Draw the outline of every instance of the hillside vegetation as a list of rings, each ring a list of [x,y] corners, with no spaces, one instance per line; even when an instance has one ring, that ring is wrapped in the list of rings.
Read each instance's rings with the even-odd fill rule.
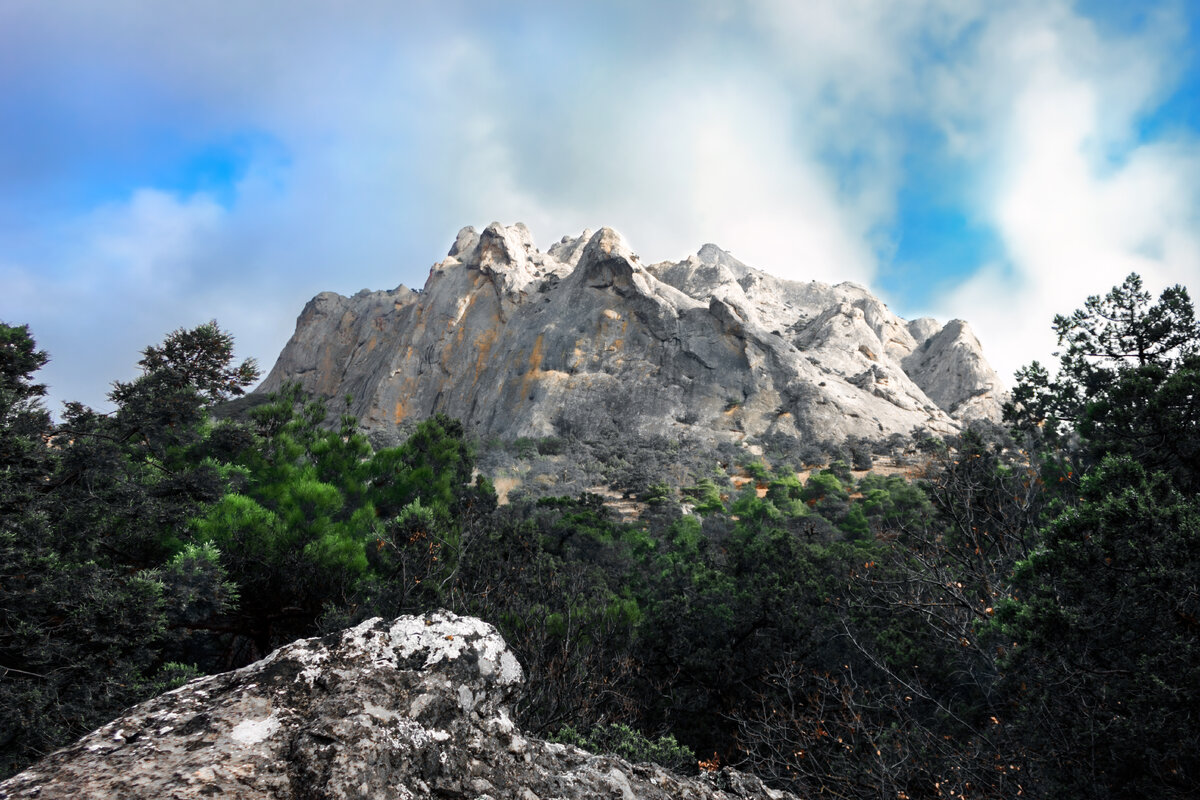
[[[811,452],[696,452],[676,442],[552,439],[478,445],[444,415],[422,421],[395,447],[374,447],[355,422],[289,384],[240,416],[214,413],[258,377],[253,362],[235,363],[232,337],[212,322],[145,349],[139,379],[114,385],[110,415],[69,403],[60,423],[52,423],[33,377],[47,359],[25,326],[0,326],[0,777],[7,776],[141,700],[199,675],[245,665],[291,639],[333,632],[359,620],[444,607],[497,625],[531,676],[520,709],[522,727],[541,735],[692,770],[733,763],[801,795],[851,798],[1188,797],[1200,779],[1200,404],[1200,334],[1186,289],[1174,286],[1155,299],[1134,277],[1054,324],[1063,352],[1055,376],[1036,362],[1020,372],[1004,428],[982,423],[953,440],[920,439],[921,477],[850,472],[872,456],[859,441],[800,481]],[[576,454],[548,486],[579,490],[596,476],[641,504],[637,519],[618,518],[600,494],[517,492],[502,506],[486,474],[499,446],[524,456]]]

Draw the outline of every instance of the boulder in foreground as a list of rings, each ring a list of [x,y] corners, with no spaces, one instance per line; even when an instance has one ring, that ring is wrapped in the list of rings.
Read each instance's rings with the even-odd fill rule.
[[[793,795],[765,788],[758,779],[729,770],[696,778],[683,778],[657,766],[627,762],[524,736],[512,722],[509,704],[525,680],[520,665],[496,630],[482,621],[441,611],[387,622],[375,618],[339,634],[295,642],[240,670],[202,678],[145,703],[0,785],[0,800],[96,797],[145,798],[453,798],[538,800],[588,798],[652,799],[789,798]]]

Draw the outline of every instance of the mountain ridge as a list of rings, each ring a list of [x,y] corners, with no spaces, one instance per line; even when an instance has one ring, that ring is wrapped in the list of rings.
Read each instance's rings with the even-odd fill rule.
[[[786,437],[802,441],[832,441],[850,436],[877,439],[921,428],[937,435],[953,434],[972,418],[998,420],[1004,390],[967,323],[955,319],[943,326],[930,319],[903,321],[861,285],[787,281],[750,267],[712,243],[682,261],[645,265],[611,227],[563,237],[544,252],[537,249],[526,226],[491,224],[481,232],[463,227],[445,259],[433,266],[422,290],[363,291],[349,298],[325,291],[307,304],[287,345],[258,391],[270,392],[295,379],[311,392],[328,397],[352,396],[349,410],[370,430],[384,430],[440,412],[462,419],[470,431],[484,438],[561,435],[594,436],[613,430],[721,442]]]

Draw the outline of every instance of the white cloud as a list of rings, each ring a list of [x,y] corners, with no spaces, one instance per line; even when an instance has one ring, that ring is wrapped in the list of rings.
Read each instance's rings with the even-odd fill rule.
[[[195,264],[197,250],[203,247],[203,242],[217,231],[224,215],[222,207],[206,194],[199,194],[184,198],[152,188],[143,188],[135,191],[127,202],[103,206],[88,216],[81,225],[86,242],[83,251],[93,263],[83,274],[91,278],[94,286],[105,284],[171,295],[188,286]]]
[[[91,328],[125,364],[168,329],[216,316],[268,368],[306,299],[318,291],[419,285],[461,225],[525,221],[543,246],[565,233],[611,224],[648,260],[680,258],[710,240],[746,261],[790,278],[871,281],[877,270],[873,236],[892,221],[913,148],[932,146],[980,181],[960,193],[975,203],[963,213],[993,228],[1005,249],[1004,262],[985,266],[927,310],[971,320],[1003,372],[1048,350],[1048,320],[1138,268],[1152,281],[1196,281],[1197,150],[1192,142],[1137,143],[1137,116],[1158,102],[1174,77],[1179,24],[1163,11],[1135,35],[1095,27],[1067,2],[786,0],[602,6],[367,3],[345,9],[321,3],[155,5],[126,1],[0,10],[0,76],[54,101],[80,133],[49,138],[40,165],[86,163],[73,142],[91,141],[102,156],[126,140],[155,143],[146,131],[171,130],[200,143],[249,130],[277,141],[279,152],[253,162],[225,205],[147,185],[118,203],[42,223],[41,250],[8,251],[0,313],[25,319],[38,310],[60,366],[97,386],[118,375],[97,349],[81,357],[63,332]],[[79,74],[96,81],[98,101],[56,82]],[[912,127],[943,132],[943,142],[910,139]],[[13,148],[18,168],[36,159]],[[97,389],[62,394],[95,400]]]
[[[715,242],[746,262],[791,279],[868,282],[873,274],[873,258],[864,238],[871,220],[838,198],[837,178],[795,142],[786,94],[769,85],[714,80],[701,85],[676,85],[672,94],[653,92],[637,100],[629,128],[631,157],[625,158],[619,178],[624,188],[614,205],[615,217],[629,221],[630,235],[646,257],[675,259],[695,251],[701,242]]]
[[[1080,19],[1055,14],[1037,26],[997,25],[986,66],[1012,76],[1003,97],[992,96],[989,138],[1001,152],[1002,174],[997,177],[986,212],[1006,249],[1007,266],[983,269],[941,300],[938,312],[969,319],[979,333],[991,361],[1006,376],[1035,358],[1046,364],[1055,345],[1049,323],[1055,314],[1079,308],[1088,295],[1103,293],[1135,270],[1156,290],[1174,282],[1197,285],[1200,274],[1200,219],[1200,144],[1193,139],[1167,143],[1131,143],[1129,136],[1138,112],[1161,91],[1165,48],[1161,30],[1151,29],[1137,41],[1105,41]],[[1120,69],[1101,53],[1120,56]],[[1106,157],[1116,148],[1127,150],[1116,159]]]
[[[971,104],[973,87],[961,87],[960,61],[970,48],[974,31],[995,11],[987,4],[970,0],[913,0],[909,2],[880,3],[869,0],[814,0],[798,3],[787,0],[761,0],[750,5],[791,99],[792,111],[799,122],[800,136],[814,156],[840,158],[858,172],[839,191],[843,201],[852,201],[859,213],[871,216],[875,223],[887,223],[895,212],[895,196],[906,177],[904,161],[911,151],[911,125],[945,127],[947,135],[958,135],[949,127],[952,114],[947,106],[957,87],[964,104]]]

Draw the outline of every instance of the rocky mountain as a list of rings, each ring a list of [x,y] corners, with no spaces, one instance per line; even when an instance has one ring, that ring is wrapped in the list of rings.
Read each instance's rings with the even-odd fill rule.
[[[438,612],[389,622],[374,618],[340,634],[295,642],[238,671],[202,678],[145,703],[0,785],[0,800],[110,797],[191,800],[214,797],[271,799],[470,798],[477,800],[513,800],[618,798],[648,800],[786,800],[794,796],[767,788],[755,778],[730,770],[687,779],[650,764],[635,764],[526,736],[513,725],[509,703],[524,682],[521,667],[496,630],[480,620]]]
[[[999,419],[1003,387],[965,321],[902,320],[860,285],[783,281],[746,265],[711,243],[681,262],[644,265],[611,228],[564,238],[544,252],[537,250],[525,225],[490,225],[481,233],[464,227],[445,260],[434,266],[423,289],[317,295],[301,313],[295,333],[258,391],[277,390],[285,381],[298,380],[310,391],[333,398],[352,396],[352,411],[369,429],[381,430],[442,411],[461,420],[483,438],[560,435],[596,436],[615,430],[721,442],[784,436],[803,441],[837,441],[852,435],[874,440],[920,428],[939,434],[953,432],[971,418]]]

